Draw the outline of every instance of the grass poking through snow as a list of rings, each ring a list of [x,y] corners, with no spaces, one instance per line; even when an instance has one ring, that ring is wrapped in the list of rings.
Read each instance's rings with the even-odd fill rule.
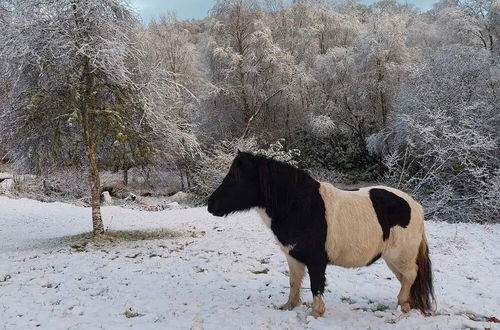
[[[75,252],[86,252],[88,246],[94,246],[103,247],[109,244],[144,241],[153,240],[172,239],[183,236],[181,233],[164,229],[152,229],[150,230],[107,230],[104,234],[96,236],[91,233],[85,233],[41,240],[42,246],[49,248],[55,248],[69,245]]]
[[[140,241],[147,240],[166,239],[170,239],[175,238],[180,236],[180,233],[163,229],[158,229],[156,230],[127,230],[111,231],[107,231],[103,236],[108,239],[112,241]]]

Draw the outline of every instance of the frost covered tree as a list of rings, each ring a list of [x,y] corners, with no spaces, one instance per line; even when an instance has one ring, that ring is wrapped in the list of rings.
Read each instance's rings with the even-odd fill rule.
[[[374,112],[372,117],[377,128],[383,128],[387,126],[389,115],[391,111],[391,102],[396,85],[406,73],[408,65],[412,62],[406,44],[405,26],[410,18],[396,14],[389,15],[385,13],[381,15],[376,15],[370,23],[371,28],[359,37],[355,42],[355,61],[357,62],[358,72],[361,71],[362,79],[359,95],[366,99],[370,104],[366,104],[361,106],[372,108]]]
[[[206,118],[213,118],[220,136],[228,138],[247,137],[261,122],[267,122],[267,127],[274,125],[285,129],[291,125],[292,118],[290,108],[296,96],[291,87],[296,79],[297,68],[293,62],[293,57],[286,53],[274,42],[272,32],[265,22],[265,15],[255,2],[249,1],[220,1],[214,10],[214,16],[216,20],[212,29],[213,35],[206,48],[206,60],[213,91],[206,103]]]
[[[433,53],[426,63],[413,70],[408,81],[402,85],[394,104],[396,108],[394,119],[389,129],[370,137],[369,146],[372,151],[384,155],[384,161],[388,169],[386,180],[392,184],[413,192],[427,207],[428,215],[442,220],[484,222],[498,221],[500,217],[497,199],[496,186],[498,181],[499,167],[498,161],[500,154],[498,142],[500,138],[498,128],[500,124],[498,96],[500,84],[490,68],[491,58],[487,50],[477,51],[474,47],[458,46],[449,46]]]
[[[193,122],[196,108],[200,102],[195,95],[203,95],[205,87],[205,78],[197,62],[199,54],[191,40],[191,33],[186,26],[173,17],[163,16],[159,23],[153,22],[147,27],[141,42],[144,50],[148,68],[153,69],[152,76],[158,76],[159,72],[166,73],[165,80],[153,79],[161,84],[166,82],[165,86],[149,85],[149,91],[155,94],[158,102],[162,106],[151,113],[156,115],[150,118],[149,124],[153,127],[153,140],[157,149],[166,157],[167,163],[178,171],[183,189],[190,187],[191,182],[190,178],[194,160],[199,150],[197,141],[193,133]],[[166,90],[173,92],[166,95],[158,95],[156,89],[161,92]]]
[[[498,42],[498,37],[495,32],[496,27],[495,16],[499,8],[499,4],[498,0],[459,0],[459,5],[467,16],[470,17],[471,23],[474,26],[473,33],[481,42],[482,46],[487,50],[492,51]]]
[[[442,38],[449,43],[456,42],[463,44],[476,46],[493,52],[496,48],[498,43],[497,16],[500,9],[500,3],[496,0],[466,0],[446,1],[442,0],[435,7],[438,18],[439,32]]]
[[[11,101],[4,110],[1,124],[4,135],[10,143],[10,153],[15,161],[36,169],[64,159],[65,145],[70,145],[77,154],[82,148],[86,155],[89,167],[89,178],[92,212],[93,232],[98,235],[104,232],[100,208],[100,182],[98,158],[98,146],[110,126],[125,130],[127,123],[125,119],[127,108],[136,106],[135,87],[129,64],[135,60],[135,54],[129,36],[136,25],[133,15],[119,2],[111,0],[75,1],[12,1],[13,19],[11,26],[0,38],[3,52],[8,64],[4,69],[12,78]]]
[[[129,157],[142,159],[149,153],[154,153],[153,136],[163,136],[167,145],[177,145],[182,137],[191,138],[191,134],[176,134],[179,130],[178,121],[171,111],[170,102],[178,96],[180,87],[172,79],[172,75],[165,70],[157,70],[145,57],[138,34],[140,30],[134,15],[122,2],[115,0],[64,0],[34,1],[1,0],[2,6],[8,9],[12,15],[6,29],[0,37],[0,56],[4,61],[1,70],[10,85],[8,102],[3,104],[0,124],[2,139],[7,142],[9,154],[16,164],[38,171],[55,165],[70,164],[84,159],[83,163],[88,165],[88,170],[94,235],[104,233],[100,207],[100,192],[99,158],[109,157],[109,145],[127,144]]]

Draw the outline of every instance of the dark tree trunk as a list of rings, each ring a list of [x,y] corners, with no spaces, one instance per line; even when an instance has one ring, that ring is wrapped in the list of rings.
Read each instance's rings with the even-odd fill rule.
[[[184,182],[184,178],[183,171],[180,167],[179,169],[179,175],[181,183],[181,190],[184,191],[185,187]]]
[[[123,183],[124,185],[128,185],[128,166],[124,166],[123,171]]]

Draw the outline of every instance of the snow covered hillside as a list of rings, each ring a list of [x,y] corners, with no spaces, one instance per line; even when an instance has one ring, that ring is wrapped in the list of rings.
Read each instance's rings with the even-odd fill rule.
[[[396,307],[396,298],[399,288],[397,280],[381,260],[367,268],[345,269],[331,266],[327,269],[326,316],[317,320],[309,316],[310,307],[306,304],[292,311],[282,311],[275,308],[286,301],[288,292],[287,265],[270,232],[253,212],[222,218],[214,218],[203,208],[151,212],[137,211],[112,206],[103,208],[104,224],[112,230],[132,229],[164,229],[178,233],[175,237],[157,240],[79,244],[69,236],[91,231],[90,209],[59,203],[44,203],[26,199],[14,200],[0,195],[0,329],[124,329],[130,327],[140,329],[322,329],[343,328],[412,329],[485,328],[500,329],[500,324],[492,322],[494,317],[500,318],[500,225],[426,223],[434,272],[438,310],[434,316],[425,317],[415,310],[404,316]],[[303,300],[308,304],[312,299],[307,278],[302,291]]]

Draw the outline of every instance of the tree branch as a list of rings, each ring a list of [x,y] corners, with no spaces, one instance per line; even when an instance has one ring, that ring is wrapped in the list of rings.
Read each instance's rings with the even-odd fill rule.
[[[272,98],[278,94],[283,91],[283,89],[279,89],[265,100],[260,105],[256,112],[250,117],[248,121],[243,134],[240,138],[245,139],[249,133],[251,124],[255,118],[261,111],[264,105],[268,103]]]

